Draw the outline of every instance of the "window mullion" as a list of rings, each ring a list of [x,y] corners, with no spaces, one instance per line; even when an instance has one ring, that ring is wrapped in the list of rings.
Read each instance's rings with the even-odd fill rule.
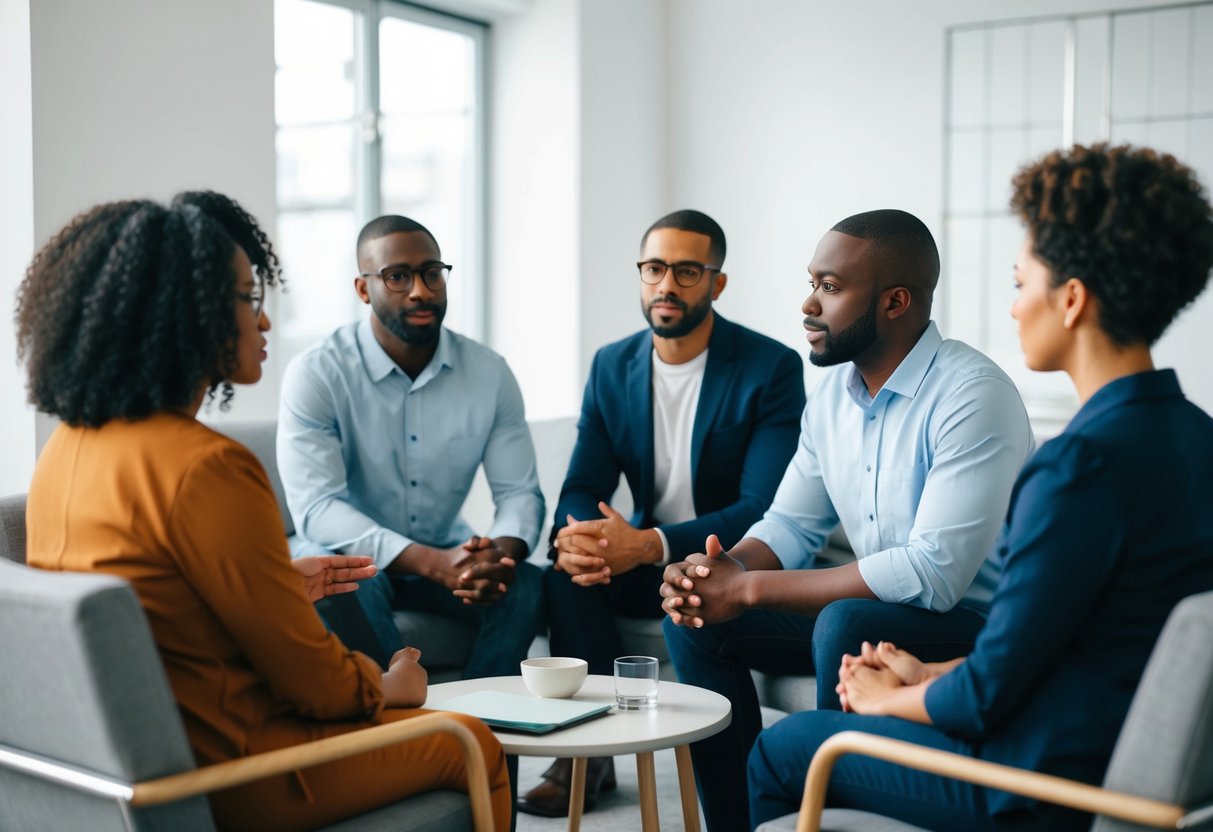
[[[355,33],[355,93],[359,118],[358,139],[355,143],[355,200],[358,226],[362,225],[381,214],[382,203],[380,190],[382,162],[382,140],[379,128],[379,36],[379,14],[375,4],[368,4],[368,8],[358,15]]]

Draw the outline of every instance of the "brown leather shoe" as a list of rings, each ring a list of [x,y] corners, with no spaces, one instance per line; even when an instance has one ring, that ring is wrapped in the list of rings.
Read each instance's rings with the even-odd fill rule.
[[[570,789],[572,769],[572,758],[556,759],[543,776],[541,783],[524,794],[517,801],[518,811],[546,817],[564,817],[568,815],[570,800]],[[588,813],[596,807],[599,791],[614,790],[617,786],[612,757],[588,758],[583,813]]]

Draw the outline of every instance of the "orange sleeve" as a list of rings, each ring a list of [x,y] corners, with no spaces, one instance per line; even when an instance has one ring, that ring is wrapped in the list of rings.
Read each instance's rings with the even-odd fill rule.
[[[380,669],[368,656],[347,650],[337,637],[328,632],[304,591],[299,574],[291,565],[283,525],[268,478],[254,455],[236,443],[223,443],[201,457],[184,475],[170,513],[169,532],[173,553],[183,574],[277,698],[294,706],[300,715],[316,719],[375,718],[383,707]]]

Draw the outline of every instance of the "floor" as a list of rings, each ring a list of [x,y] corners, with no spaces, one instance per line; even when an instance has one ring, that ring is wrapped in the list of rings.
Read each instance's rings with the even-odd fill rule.
[[[581,829],[586,832],[631,831],[640,829],[639,798],[635,756],[617,756],[615,760],[618,789],[601,795],[596,810],[583,815]],[[671,748],[654,753],[660,827],[665,830],[680,830],[684,828],[674,753]],[[518,813],[517,832],[554,832],[567,829],[567,818],[544,818]],[[550,763],[551,759],[523,757],[519,767],[520,791],[526,791],[539,782],[540,776]],[[705,829],[701,813],[700,828]]]

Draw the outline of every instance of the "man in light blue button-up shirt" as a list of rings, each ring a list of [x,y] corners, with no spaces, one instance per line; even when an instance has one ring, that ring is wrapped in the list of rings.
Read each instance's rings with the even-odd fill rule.
[[[731,727],[691,748],[710,829],[748,829],[747,810],[734,791],[745,779],[745,761],[761,724],[750,668],[783,674],[817,672],[818,709],[840,707],[834,689],[842,653],[857,653],[862,640],[889,640],[946,659],[968,652],[981,626],[998,572],[990,557],[1014,479],[1034,444],[1026,413],[1014,384],[991,360],[964,344],[942,338],[929,313],[940,265],[933,238],[921,221],[902,211],[873,211],[843,220],[822,239],[809,266],[812,291],[803,306],[811,363],[830,368],[810,396],[802,421],[799,445],[768,512],[727,555],[712,538],[705,553],[668,567],[662,592],[667,610],[666,639],[681,680],[725,693],[735,703]],[[810,568],[840,522],[855,552],[858,562],[835,568]]]
[[[278,466],[299,538],[292,547],[297,554],[320,549],[373,556],[381,572],[353,594],[365,612],[387,658],[404,646],[391,616],[394,608],[433,611],[466,619],[480,628],[464,676],[515,675],[536,632],[540,610],[540,570],[524,561],[536,543],[545,509],[519,387],[504,360],[491,350],[440,326],[446,307],[446,281],[450,272],[430,231],[408,218],[388,216],[370,222],[358,238],[356,291],[373,313],[367,320],[338,329],[322,343],[290,362],[283,384],[278,437]],[[473,530],[459,515],[475,474],[482,463],[497,508],[494,522],[488,530]]]

